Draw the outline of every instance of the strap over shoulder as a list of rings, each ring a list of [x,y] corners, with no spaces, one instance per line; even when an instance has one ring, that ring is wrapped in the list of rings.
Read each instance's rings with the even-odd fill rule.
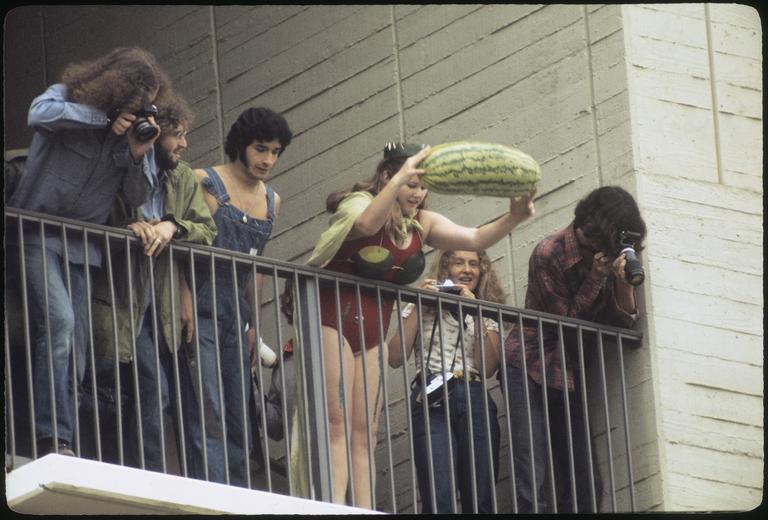
[[[201,183],[204,188],[216,198],[220,205],[228,204],[230,197],[223,182],[218,174],[213,167],[207,167],[203,169],[207,175],[202,181]]]

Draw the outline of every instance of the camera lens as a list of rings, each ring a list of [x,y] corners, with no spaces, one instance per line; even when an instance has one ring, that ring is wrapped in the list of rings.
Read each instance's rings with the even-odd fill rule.
[[[150,124],[146,117],[138,117],[134,122],[134,131],[136,136],[139,141],[144,142],[148,141],[155,137],[159,133],[159,129],[155,127]]]
[[[627,247],[621,251],[625,256],[626,261],[625,268],[625,275],[627,282],[631,285],[636,286],[641,285],[644,281],[644,271],[641,263],[637,257],[634,248]]]

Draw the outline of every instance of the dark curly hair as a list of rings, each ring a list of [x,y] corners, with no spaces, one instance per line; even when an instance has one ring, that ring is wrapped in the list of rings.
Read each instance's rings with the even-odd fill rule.
[[[189,129],[195,116],[184,98],[177,93],[169,92],[157,105],[158,113],[155,119],[161,130],[161,136],[171,132],[181,127]]]
[[[67,86],[70,99],[76,102],[89,105],[107,112],[121,111],[134,112],[150,101],[149,94],[157,90],[156,102],[161,102],[171,88],[171,83],[166,73],[160,68],[155,57],[146,50],[135,47],[122,47],[113,50],[109,54],[91,61],[69,65],[62,74],[61,81]]]
[[[619,232],[624,230],[639,233],[641,237],[634,247],[636,251],[642,250],[642,243],[646,235],[646,225],[641,216],[639,208],[633,197],[625,190],[617,186],[606,186],[595,190],[590,193],[576,205],[573,225],[574,229],[581,228],[586,238],[594,242],[601,251],[613,253],[619,249]]]
[[[225,141],[225,152],[231,161],[239,160],[245,164],[245,149],[255,141],[269,142],[276,139],[281,143],[281,154],[290,143],[292,138],[292,133],[285,118],[280,114],[266,107],[252,108],[242,112],[230,129]]]

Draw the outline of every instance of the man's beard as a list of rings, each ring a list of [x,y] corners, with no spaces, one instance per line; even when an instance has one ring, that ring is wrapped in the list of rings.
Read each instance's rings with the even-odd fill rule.
[[[156,147],[155,152],[155,160],[160,170],[167,170],[169,171],[175,169],[178,165],[178,161],[172,158],[172,154],[166,151],[159,147]]]

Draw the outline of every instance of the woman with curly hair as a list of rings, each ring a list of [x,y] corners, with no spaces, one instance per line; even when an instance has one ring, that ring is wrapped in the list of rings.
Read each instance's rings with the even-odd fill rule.
[[[452,481],[458,484],[463,513],[474,513],[474,498],[472,477],[474,469],[478,513],[491,513],[493,489],[497,473],[500,435],[496,406],[490,394],[484,395],[482,378],[491,376],[496,370],[500,359],[500,340],[498,323],[489,318],[481,318],[463,312],[460,318],[455,311],[443,310],[438,320],[435,307],[426,307],[422,310],[420,323],[414,304],[409,304],[402,310],[403,324],[402,336],[398,330],[389,341],[389,365],[395,369],[410,357],[415,345],[421,345],[425,352],[417,353],[416,362],[419,372],[413,380],[411,400],[412,432],[418,481],[424,513],[452,513],[455,493],[451,488]],[[439,251],[431,276],[420,285],[422,289],[450,291],[463,297],[504,304],[505,298],[501,285],[486,252],[482,251]],[[430,459],[433,465],[434,507],[430,482]],[[493,465],[489,464],[488,453],[490,443]],[[422,391],[422,380],[428,383],[426,392]],[[429,428],[425,419],[425,408],[429,415]],[[444,398],[446,388],[449,392],[447,404]],[[431,458],[427,455],[431,443]]]
[[[60,83],[52,85],[32,102],[27,121],[34,131],[24,175],[9,202],[14,207],[97,224],[105,224],[117,195],[121,194],[130,207],[139,207],[147,200],[156,168],[153,145],[161,131],[150,115],[140,123],[147,134],[139,135],[134,127],[136,112],[169,90],[169,81],[150,53],[138,48],[120,48],[97,60],[66,67]],[[65,241],[61,226],[50,226],[42,237],[39,225],[30,223],[22,237],[9,237],[8,242],[24,249],[30,307],[29,311],[34,361],[33,382],[38,455],[54,451],[72,455],[75,429],[72,411],[75,397],[71,351],[75,349],[76,377],[79,382],[84,377],[85,335],[87,314],[85,264],[101,266],[101,252],[96,239],[89,240],[86,257],[82,232],[69,229]],[[9,258],[17,259],[19,254],[10,253]]]

